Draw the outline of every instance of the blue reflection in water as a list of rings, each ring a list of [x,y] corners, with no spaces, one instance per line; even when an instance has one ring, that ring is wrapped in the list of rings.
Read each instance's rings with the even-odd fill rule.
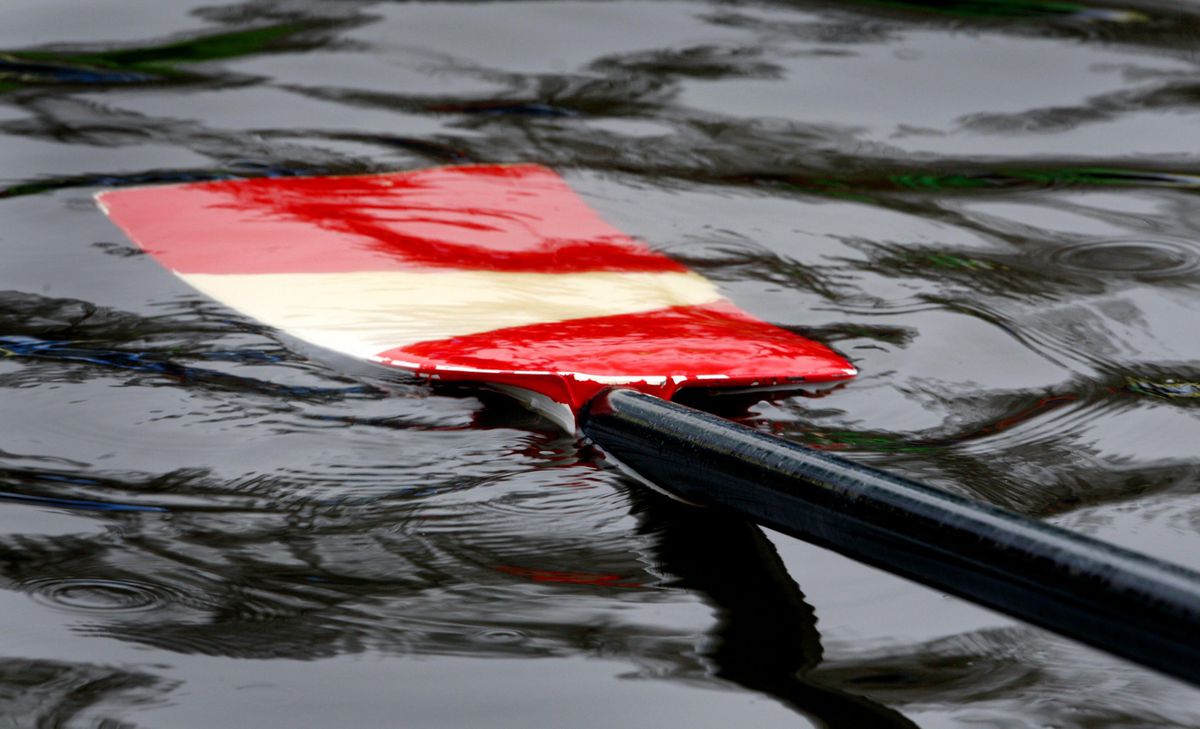
[[[81,347],[70,341],[43,340],[25,336],[0,336],[0,352],[8,356],[29,357],[92,364],[126,370],[167,375],[188,382],[204,382],[254,390],[261,393],[281,396],[304,397],[375,393],[376,389],[365,385],[334,388],[285,385],[183,365],[162,358],[162,354],[154,352],[129,352],[117,350]],[[284,361],[281,356],[252,350],[195,353],[189,355],[203,360],[251,363],[276,362]]]

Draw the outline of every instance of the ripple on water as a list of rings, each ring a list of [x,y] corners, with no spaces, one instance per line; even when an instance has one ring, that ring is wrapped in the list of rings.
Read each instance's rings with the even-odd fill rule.
[[[1151,673],[1133,670],[1115,658],[1039,631],[1017,626],[986,629],[936,638],[921,644],[897,645],[859,641],[827,657],[817,674],[822,680],[904,706],[911,717],[933,709],[952,715],[951,726],[997,726],[1042,729],[1048,727],[1195,727],[1196,711],[1185,684],[1159,680]]]
[[[1048,263],[1076,272],[1139,280],[1149,279],[1187,278],[1195,275],[1200,269],[1200,256],[1196,252],[1194,243],[1180,239],[1157,237],[1086,240],[1057,248],[1048,255]]]
[[[520,642],[525,639],[524,634],[519,631],[502,629],[493,629],[478,631],[474,637],[479,642],[491,644],[508,644]]]
[[[86,578],[44,578],[27,581],[23,586],[38,603],[51,607],[79,613],[131,613],[152,611],[175,601],[173,596],[168,590],[151,584],[129,580]]]

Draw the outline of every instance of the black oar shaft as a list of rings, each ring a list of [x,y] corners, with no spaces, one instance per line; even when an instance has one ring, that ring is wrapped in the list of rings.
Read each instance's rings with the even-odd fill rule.
[[[582,431],[615,459],[671,493],[689,501],[731,509],[759,523],[858,560],[995,609],[1200,686],[1200,574],[1131,551],[773,437],[695,410],[628,390],[611,390],[598,396],[581,414]]]

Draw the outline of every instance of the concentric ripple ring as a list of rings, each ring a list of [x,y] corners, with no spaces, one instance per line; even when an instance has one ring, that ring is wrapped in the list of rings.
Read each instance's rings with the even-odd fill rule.
[[[24,587],[40,603],[51,607],[78,612],[130,613],[153,610],[166,604],[170,599],[161,589],[152,585],[135,581],[85,578],[49,578],[27,582]]]

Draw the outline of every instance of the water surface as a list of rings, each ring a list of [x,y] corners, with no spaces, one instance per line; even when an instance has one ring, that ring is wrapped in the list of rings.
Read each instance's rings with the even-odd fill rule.
[[[604,465],[591,450],[499,396],[368,376],[310,352],[202,297],[133,249],[91,204],[94,191],[126,185],[267,175],[353,174],[468,162],[535,162],[555,167],[609,221],[710,277],[738,304],[767,320],[834,345],[863,371],[856,383],[823,398],[757,404],[742,422],[1184,564],[1200,568],[1200,336],[1200,156],[1198,152],[1200,5],[1141,1],[1088,4],[1018,0],[477,2],[7,0],[0,25],[0,536],[0,725],[92,727],[611,727],[1191,727],[1200,724],[1200,694],[1172,680],[792,540],[665,502]]]

